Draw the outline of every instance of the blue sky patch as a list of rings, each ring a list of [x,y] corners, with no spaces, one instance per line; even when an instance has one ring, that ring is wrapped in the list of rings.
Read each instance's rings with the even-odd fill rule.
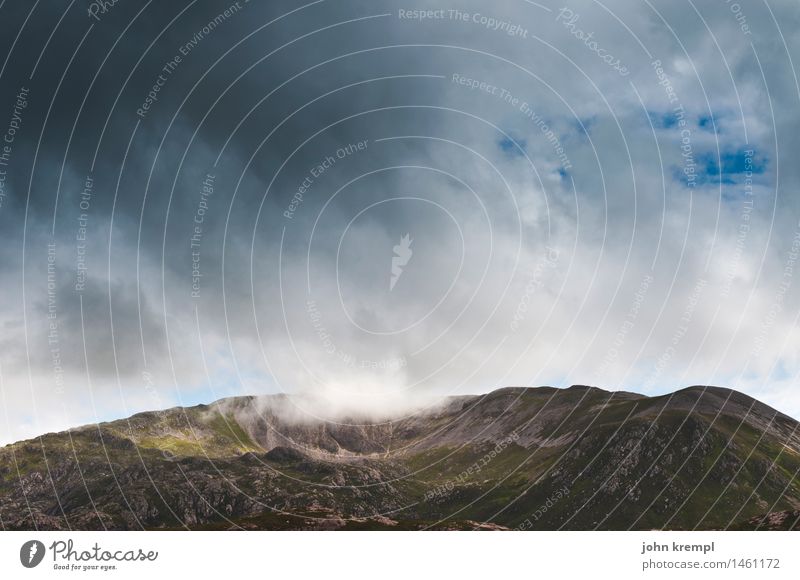
[[[498,143],[499,148],[510,157],[522,157],[527,149],[527,142],[522,139],[514,139],[504,136]]]
[[[715,125],[719,127],[719,118],[714,118],[710,115],[701,115],[698,120],[697,124],[699,128],[711,132],[715,132]]]
[[[673,111],[664,113],[653,111],[648,111],[648,115],[652,124],[655,129],[669,129],[675,127],[678,121]]]
[[[573,121],[574,129],[575,133],[579,136],[583,136],[590,137],[593,126],[596,124],[597,117],[593,116]]]
[[[698,153],[695,158],[696,163],[695,172],[695,182],[696,186],[713,185],[732,185],[742,184],[747,177],[748,165],[746,150],[742,149],[735,152],[720,153],[718,158],[717,152]],[[752,173],[752,179],[766,171],[768,160],[757,152],[752,152],[749,169]],[[687,183],[687,178],[680,163],[672,167],[672,177],[675,181]],[[740,195],[731,189],[725,197],[736,198]]]
[[[716,153],[708,153],[698,156],[698,179],[710,183],[736,184],[743,180],[748,169],[747,151],[743,149],[735,152],[723,152],[718,157]],[[754,152],[749,163],[753,175],[763,174],[767,164],[766,159]]]

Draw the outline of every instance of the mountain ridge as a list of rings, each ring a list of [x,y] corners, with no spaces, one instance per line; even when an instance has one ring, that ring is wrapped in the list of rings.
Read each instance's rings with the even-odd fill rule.
[[[796,525],[789,516],[768,518],[768,514],[800,510],[800,431],[796,420],[742,393],[722,387],[691,386],[656,398],[576,384],[563,390],[552,387],[505,387],[485,394],[453,397],[420,413],[385,422],[353,424],[303,420],[291,414],[289,395],[229,397],[207,404],[138,413],[131,417],[48,434],[0,448],[0,523],[7,529],[271,528],[408,528],[451,528],[614,529],[759,527],[755,521],[779,521],[784,530]],[[554,504],[552,497],[557,490],[568,490]]]

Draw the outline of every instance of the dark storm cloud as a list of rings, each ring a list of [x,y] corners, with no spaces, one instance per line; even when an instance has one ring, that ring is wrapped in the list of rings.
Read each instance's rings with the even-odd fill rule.
[[[177,389],[204,400],[217,393],[308,388],[334,408],[347,408],[349,400],[377,399],[373,407],[400,406],[407,393],[483,388],[511,382],[592,382],[657,389],[686,380],[735,382],[744,389],[753,369],[768,377],[773,359],[793,369],[797,361],[782,350],[792,325],[769,320],[796,226],[794,143],[798,89],[790,68],[797,51],[788,33],[799,15],[785,5],[772,7],[789,44],[774,42],[777,27],[768,10],[747,8],[748,34],[724,2],[697,6],[711,31],[686,3],[603,7],[589,1],[542,8],[530,3],[443,2],[424,7],[390,0],[302,2],[124,2],[90,16],[88,2],[60,2],[3,4],[2,45],[8,59],[0,81],[0,132],[20,112],[0,208],[4,384],[10,393],[51,392],[61,371],[79,401],[88,378],[108,412],[121,408],[112,392],[141,407],[155,406],[143,391]],[[656,371],[700,280],[711,284],[667,370]],[[657,278],[629,336],[608,355],[643,279]],[[389,287],[396,247],[407,233],[414,242],[398,283]],[[775,352],[754,362],[749,376],[738,364],[751,352],[754,335],[765,337]],[[741,203],[749,149],[755,151],[753,216]],[[674,109],[681,104],[691,137],[688,158]],[[783,383],[773,389],[774,400],[788,400]],[[726,297],[722,316],[713,314],[721,291]],[[656,58],[664,64],[666,83],[654,71]],[[688,169],[698,172],[691,192],[686,182]],[[611,53],[621,66],[607,66],[601,55]],[[9,438],[36,427],[9,427]],[[48,264],[48,244],[55,244],[57,258]],[[412,9],[434,10],[422,22]],[[16,107],[23,88],[27,106]],[[742,240],[743,214],[750,228]]]

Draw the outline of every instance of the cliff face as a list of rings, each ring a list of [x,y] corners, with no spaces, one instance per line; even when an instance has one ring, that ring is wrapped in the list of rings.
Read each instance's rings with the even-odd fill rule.
[[[577,386],[562,390],[550,388],[505,388],[483,396],[450,398],[436,408],[403,419],[377,423],[346,421],[334,423],[297,418],[289,397],[238,397],[206,405],[139,414],[127,419],[48,435],[0,448],[0,524],[7,529],[259,528],[263,529],[472,528],[571,529],[795,528],[800,507],[800,432],[796,421],[741,393],[716,387],[693,387],[655,398]]]

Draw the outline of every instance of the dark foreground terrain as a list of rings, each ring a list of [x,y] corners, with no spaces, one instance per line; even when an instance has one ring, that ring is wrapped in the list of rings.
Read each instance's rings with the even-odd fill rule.
[[[800,527],[800,434],[797,421],[741,393],[717,387],[692,387],[656,398],[574,385],[570,388],[505,388],[483,396],[450,398],[440,408],[390,423],[355,425],[291,421],[283,409],[292,407],[285,396],[235,398],[189,408],[137,414],[129,419],[89,426],[10,445],[0,449],[0,522],[4,529],[509,529],[791,529]]]

